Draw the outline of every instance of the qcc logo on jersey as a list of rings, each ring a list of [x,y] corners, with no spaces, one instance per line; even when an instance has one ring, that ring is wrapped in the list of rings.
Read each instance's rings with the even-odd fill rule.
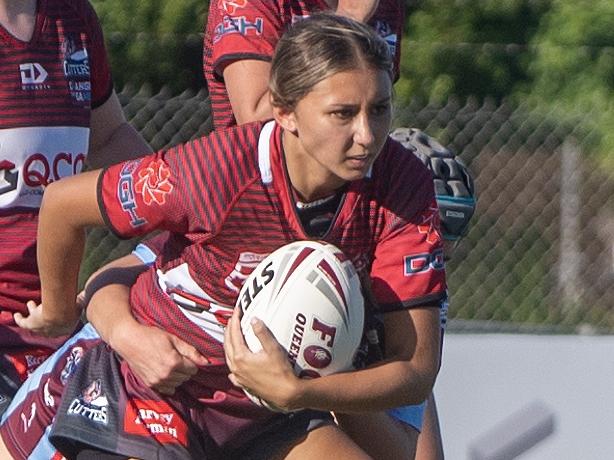
[[[16,189],[19,175],[18,171],[14,171],[15,164],[7,160],[2,160],[0,163],[0,195],[10,192]]]
[[[72,98],[77,102],[90,102],[91,96],[90,67],[88,53],[85,46],[78,47],[75,39],[71,36],[67,35],[62,44],[62,49],[64,56],[63,65],[63,69],[69,88]]]

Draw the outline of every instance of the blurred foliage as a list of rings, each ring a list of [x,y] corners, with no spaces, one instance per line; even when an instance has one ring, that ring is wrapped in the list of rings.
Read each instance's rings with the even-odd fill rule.
[[[605,0],[405,0],[407,10],[406,33],[403,40],[401,77],[395,87],[398,105],[404,107],[417,100],[427,103],[444,104],[451,98],[501,101],[512,100],[541,108],[549,118],[558,117],[566,124],[575,118],[584,119],[580,130],[595,133],[592,137],[601,148],[601,161],[614,170],[614,156],[606,153],[614,148],[614,130],[608,129],[614,122],[613,100],[614,74],[614,1]],[[205,0],[137,0],[126,2],[119,0],[92,0],[105,31],[116,86],[121,89],[128,83],[139,86],[147,84],[154,93],[166,85],[175,95],[186,89],[198,90],[204,86],[202,71],[202,34],[209,2]]]
[[[155,92],[165,85],[177,93],[189,88],[196,89],[203,86],[202,65],[202,32],[206,17],[208,2],[201,0],[175,0],[171,2],[162,0],[91,0],[100,19],[105,35],[116,87],[121,88],[127,83],[138,85],[148,84]]]
[[[614,132],[611,128],[614,124],[614,26],[614,3],[610,0],[554,0],[550,9],[544,17],[537,33],[532,37],[531,44],[534,51],[529,67],[532,84],[523,88],[517,95],[532,102],[536,107],[549,108],[556,107],[561,118],[579,117],[583,119],[583,129],[596,132],[599,137],[599,160],[611,170],[614,169],[614,157],[610,154],[614,149]]]
[[[549,10],[550,0],[420,0],[407,2],[408,18],[402,52],[402,76],[397,85],[397,92],[400,102],[406,102],[417,97],[428,101],[443,102],[453,95],[457,97],[477,96],[478,98],[491,97],[499,100],[511,94],[517,85],[528,82],[529,77],[527,71],[529,59],[528,44],[537,30],[541,17]]]

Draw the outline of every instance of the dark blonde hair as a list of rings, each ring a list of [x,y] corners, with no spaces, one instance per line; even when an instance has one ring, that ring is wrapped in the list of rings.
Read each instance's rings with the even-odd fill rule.
[[[355,20],[329,13],[316,13],[308,18],[299,21],[289,28],[278,43],[272,62],[269,85],[273,106],[293,110],[298,102],[318,83],[333,74],[368,66],[386,71],[392,80],[392,60],[388,46],[384,40],[376,34],[372,28]]]

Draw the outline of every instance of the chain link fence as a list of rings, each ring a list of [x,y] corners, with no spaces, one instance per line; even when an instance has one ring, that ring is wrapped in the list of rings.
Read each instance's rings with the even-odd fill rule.
[[[452,295],[449,328],[454,331],[524,332],[532,333],[614,333],[614,248],[614,211],[608,199],[614,195],[614,182],[607,171],[600,170],[586,151],[594,139],[590,131],[578,128],[581,124],[559,122],[556,116],[529,107],[470,100],[463,103],[452,99],[446,105],[412,104],[396,111],[396,125],[416,127],[435,137],[461,157],[475,176],[478,193],[478,207],[468,234],[461,242],[448,265],[449,287]],[[207,133],[212,129],[210,109],[205,91],[172,95],[164,90],[157,94],[125,87],[119,97],[129,120],[155,149],[176,144]],[[136,241],[120,241],[101,229],[90,232],[82,279],[103,263],[130,251]]]

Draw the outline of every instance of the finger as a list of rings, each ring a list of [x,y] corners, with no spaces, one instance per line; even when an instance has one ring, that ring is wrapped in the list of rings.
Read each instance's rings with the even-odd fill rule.
[[[231,373],[229,375],[228,373],[228,378],[234,386],[241,388],[243,388],[242,387],[235,375],[236,374]]]
[[[207,358],[200,354],[196,348],[176,336],[172,336],[171,340],[175,348],[180,355],[188,360],[191,365],[187,367],[197,372],[197,366],[204,366],[208,364]]]
[[[18,312],[15,312],[13,316],[15,322],[20,328],[24,328],[27,326],[27,322],[26,317],[24,317],[22,313]]]
[[[31,300],[26,303],[27,311],[28,309],[28,314],[31,315],[34,313],[35,313],[38,308],[38,304],[35,302]]]
[[[243,350],[246,346],[241,329],[241,322],[239,318],[237,310],[239,310],[237,307],[234,312],[230,322],[227,328],[229,342],[231,346],[231,351],[233,355]]]
[[[280,344],[263,321],[257,318],[253,318],[251,321],[251,326],[256,336],[260,342],[264,351],[268,352],[279,348]]]

